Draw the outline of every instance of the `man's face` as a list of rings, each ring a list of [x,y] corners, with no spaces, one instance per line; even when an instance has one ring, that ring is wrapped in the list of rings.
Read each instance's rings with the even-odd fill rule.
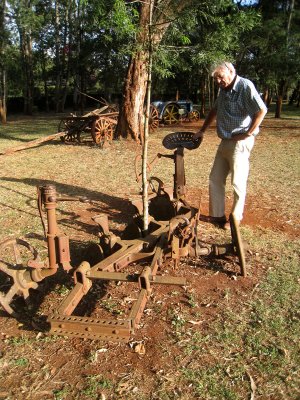
[[[226,68],[222,68],[217,70],[216,70],[213,76],[214,79],[220,88],[224,89],[228,87],[232,82],[234,78],[234,76],[232,72],[228,69]]]

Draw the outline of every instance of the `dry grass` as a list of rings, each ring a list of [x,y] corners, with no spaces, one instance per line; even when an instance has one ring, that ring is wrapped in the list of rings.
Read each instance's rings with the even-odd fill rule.
[[[251,251],[248,255],[250,277],[234,279],[214,261],[199,260],[182,264],[191,283],[185,292],[175,289],[156,291],[147,305],[148,310],[132,342],[139,340],[147,346],[144,357],[134,352],[128,345],[54,337],[39,332],[41,321],[63,297],[70,287],[70,282],[51,281],[40,288],[40,292],[33,297],[37,304],[30,304],[25,311],[25,321],[20,322],[1,314],[0,363],[2,374],[0,381],[0,398],[24,400],[124,399],[155,400],[219,399],[238,400],[254,397],[263,400],[295,399],[299,397],[299,297],[299,240],[296,234],[299,230],[299,119],[284,119],[277,121],[269,116],[264,122],[252,156],[246,223],[242,230],[243,236],[251,243]],[[129,201],[140,189],[135,181],[134,160],[140,149],[134,142],[114,141],[108,148],[100,149],[90,143],[82,145],[64,145],[57,141],[0,158],[1,181],[0,188],[0,241],[9,236],[26,238],[46,255],[36,203],[36,186],[51,182],[55,184],[60,195],[87,196],[93,204],[73,203],[59,203],[58,216],[60,226],[78,246],[88,240],[98,241],[90,217],[101,212],[109,213],[113,230],[122,230],[131,217],[133,211]],[[198,204],[200,196],[203,210],[207,210],[208,192],[208,176],[218,141],[212,128],[198,151],[185,151],[185,167],[187,184],[193,203]],[[11,120],[6,127],[0,126],[0,151],[55,132],[59,119],[40,116],[33,121],[22,118]],[[161,146],[163,136],[175,130],[197,128],[191,125],[183,127],[160,128],[150,136],[149,161],[159,153],[170,153]],[[159,177],[167,184],[172,185],[174,166],[170,159],[162,158],[154,164],[152,174]],[[206,240],[224,240],[227,235],[213,227],[204,232]]]

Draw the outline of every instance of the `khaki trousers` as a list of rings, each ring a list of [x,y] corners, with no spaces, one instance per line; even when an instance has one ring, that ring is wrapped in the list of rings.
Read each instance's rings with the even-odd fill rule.
[[[236,141],[223,139],[220,144],[217,151],[212,169],[209,178],[209,195],[210,201],[209,208],[210,216],[217,217],[221,217],[225,215],[225,189],[227,176],[231,173],[231,182],[233,189],[234,198],[233,202],[232,211],[231,211],[237,220],[242,220],[246,196],[247,182],[249,171],[249,159],[251,151],[254,145],[255,140],[254,136],[250,136],[244,140]]]

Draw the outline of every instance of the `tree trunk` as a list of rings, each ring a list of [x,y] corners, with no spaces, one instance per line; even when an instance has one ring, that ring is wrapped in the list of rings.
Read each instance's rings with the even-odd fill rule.
[[[282,95],[278,95],[277,97],[276,104],[275,114],[275,118],[279,118],[281,117],[282,103],[283,99]]]
[[[147,79],[147,70],[145,64],[145,56],[144,52],[140,52],[130,61],[123,93],[123,102],[121,107],[117,130],[117,136],[121,136],[125,138],[129,136],[137,141],[140,139],[142,141],[142,135],[144,124],[144,113],[143,111],[146,87]]]
[[[22,60],[22,64],[24,77],[24,86],[23,90],[24,102],[24,114],[28,115],[32,115],[33,111],[33,99],[34,85],[33,74],[32,51],[32,43],[30,33],[25,31],[21,26],[20,29],[20,47]]]
[[[125,81],[123,93],[123,99],[119,116],[118,124],[116,132],[116,136],[121,136],[125,138],[130,137],[138,141],[143,141],[144,123],[144,103],[147,84],[147,79],[148,75],[147,66],[148,59],[147,54],[147,44],[149,17],[150,7],[148,2],[143,2],[140,7],[140,14],[139,25],[141,28],[137,37],[137,50],[130,60]]]
[[[6,97],[6,74],[5,69],[4,69],[1,64],[0,69],[0,80],[1,78],[0,87],[0,120],[2,124],[6,124],[7,120],[7,116]]]
[[[7,120],[6,97],[6,70],[4,62],[4,41],[5,11],[5,0],[1,0],[0,3],[0,120],[2,124],[5,124]]]
[[[281,80],[280,84],[279,84],[277,100],[276,101],[275,118],[280,118],[282,109],[283,98],[285,91],[286,86],[286,82],[285,80]]]
[[[201,118],[204,118],[205,114],[205,110],[206,94],[206,85],[205,78],[203,75],[201,80],[200,87],[200,114]]]
[[[117,137],[121,136],[125,138],[130,137],[138,141],[143,141],[144,123],[144,103],[147,84],[147,67],[145,63],[147,59],[147,41],[150,6],[150,1],[146,0],[140,4],[139,30],[137,35],[136,46],[137,51],[133,55],[130,60],[124,85],[123,96],[116,133]],[[191,0],[183,0],[178,3],[171,0],[162,0],[157,7],[157,1],[154,2],[153,15],[153,27],[152,45],[157,48],[172,20],[177,15],[186,7],[190,5]]]

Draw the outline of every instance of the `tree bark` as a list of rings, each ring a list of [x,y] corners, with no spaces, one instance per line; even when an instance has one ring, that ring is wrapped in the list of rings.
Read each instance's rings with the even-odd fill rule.
[[[281,116],[282,107],[283,99],[285,91],[286,85],[286,81],[284,80],[282,80],[279,85],[278,94],[276,102],[275,117],[276,118],[280,118]]]
[[[33,75],[32,52],[32,43],[31,38],[29,33],[23,31],[21,35],[22,38],[21,43],[21,50],[23,61],[23,70],[25,79],[23,92],[24,98],[24,114],[28,115],[32,115],[33,111],[33,107],[34,83]]]
[[[1,0],[0,3],[0,120],[2,124],[5,124],[7,120],[6,96],[7,89],[6,86],[6,70],[4,60],[4,45],[5,47],[4,40],[4,29],[5,23],[4,25],[5,18],[4,20],[5,10],[5,0]]]
[[[133,54],[130,60],[125,80],[123,95],[116,132],[116,136],[126,138],[130,137],[137,141],[143,142],[144,122],[144,103],[147,84],[147,67],[145,63],[147,59],[147,44],[148,26],[150,7],[150,0],[141,2],[140,8],[139,29],[136,41],[136,50]],[[153,48],[157,48],[163,37],[173,18],[181,12],[186,7],[191,4],[191,0],[183,0],[179,3],[172,0],[165,0],[161,1],[154,1],[153,14],[153,31],[152,42]]]
[[[146,89],[147,81],[147,72],[146,63],[148,60],[146,46],[146,42],[148,34],[149,11],[150,11],[149,3],[145,2],[141,4],[139,24],[141,28],[137,37],[137,48],[142,50],[137,50],[130,60],[125,81],[123,93],[123,99],[119,116],[118,125],[116,131],[116,135],[125,138],[130,137],[137,141],[142,140],[142,135],[144,124],[144,112],[143,112]]]

